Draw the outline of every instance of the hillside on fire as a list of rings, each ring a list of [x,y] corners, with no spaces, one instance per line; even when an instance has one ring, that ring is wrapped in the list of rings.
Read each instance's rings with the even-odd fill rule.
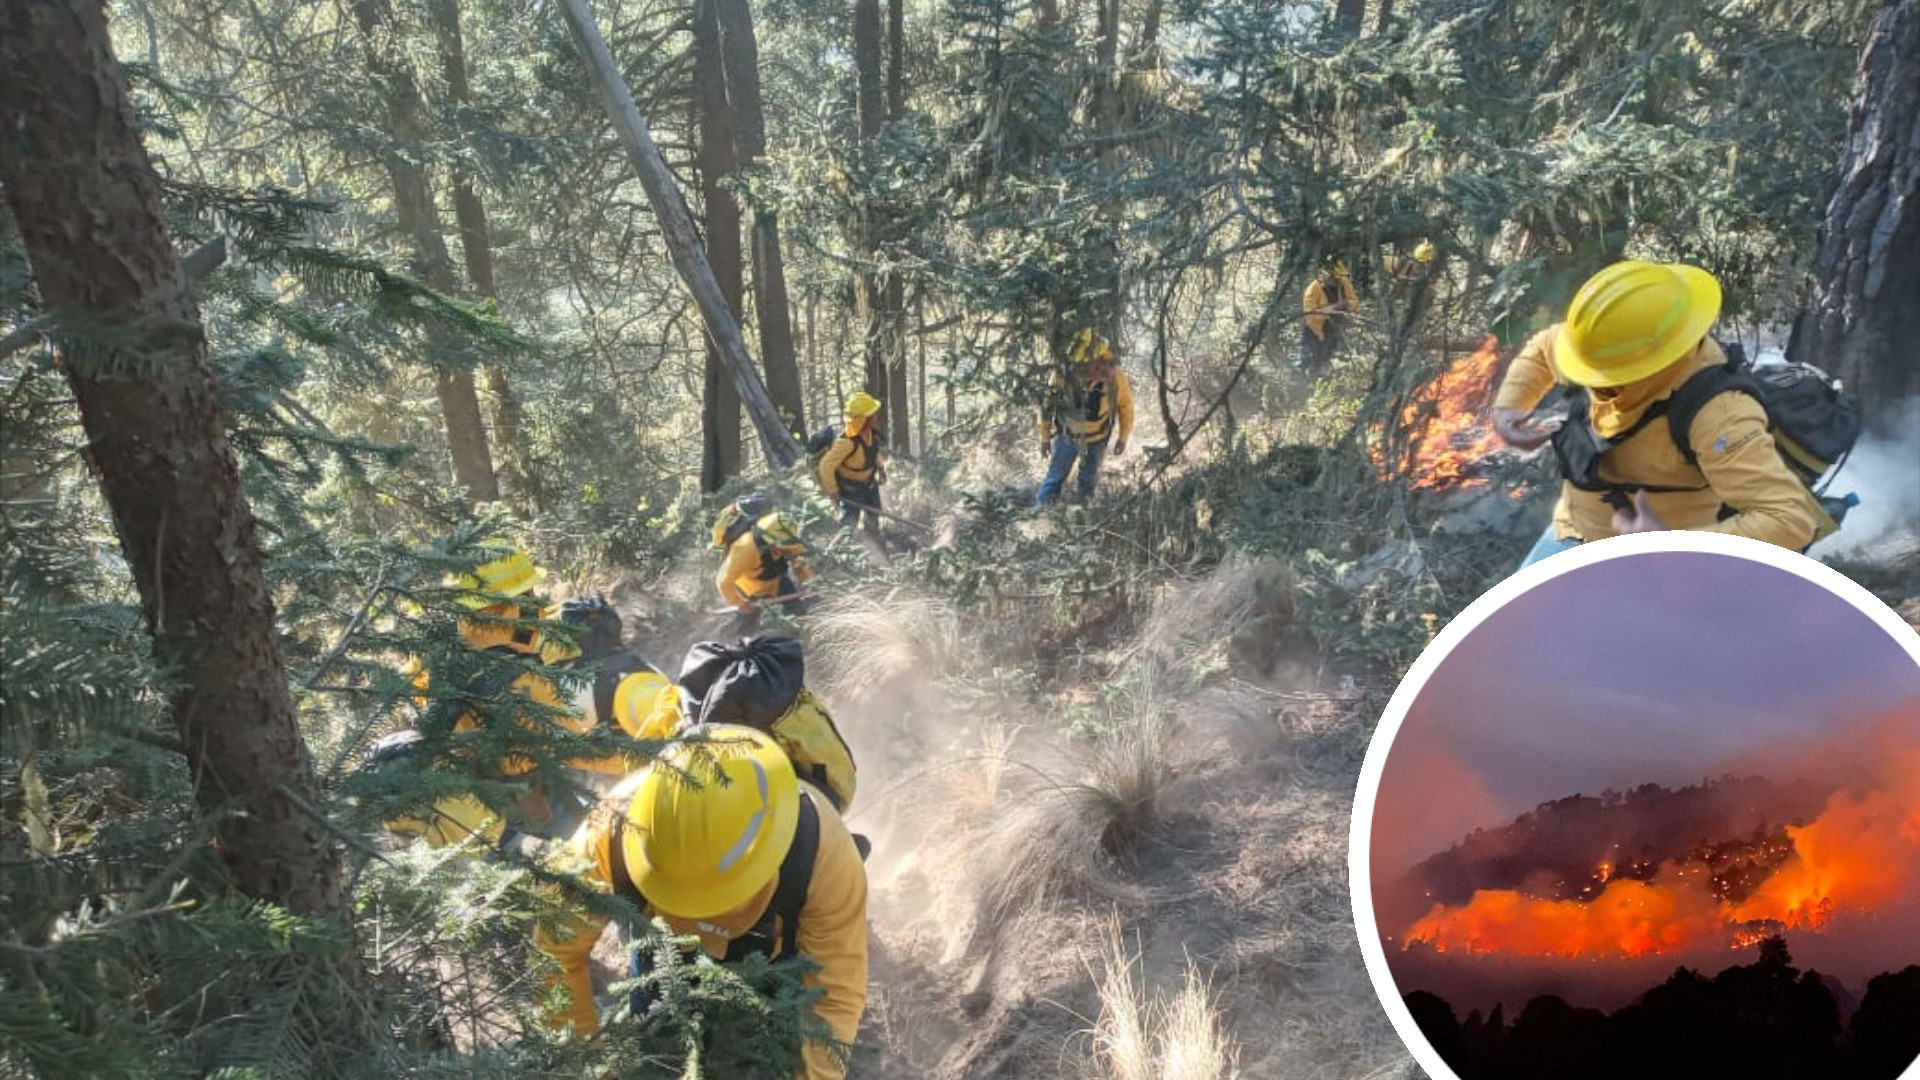
[[[1420,1080],[1399,1003],[1468,1079],[1639,1074],[1678,1014],[1706,1017],[1671,1074],[1886,1080],[1920,1027],[1920,868],[1859,859],[1920,822],[1920,670],[1907,650],[1920,608],[1920,201],[1920,0],[1602,5],[1559,0],[41,0],[0,4],[0,1078],[1071,1080]],[[1541,558],[1579,564],[1619,535],[1728,533],[1858,585],[1890,624],[1815,588],[1730,583],[1690,564],[1533,613],[1435,707],[1463,736],[1409,722],[1387,773],[1376,845],[1377,935],[1356,926],[1348,847],[1364,762],[1400,679],[1475,600]],[[1728,675],[1705,689],[1684,670],[1698,646]],[[1371,980],[1377,945],[1410,983]],[[1744,1024],[1792,1032],[1772,1057]]]

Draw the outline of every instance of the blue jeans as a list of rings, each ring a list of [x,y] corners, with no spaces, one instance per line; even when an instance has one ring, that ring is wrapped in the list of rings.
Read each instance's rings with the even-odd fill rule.
[[[1079,466],[1076,481],[1079,499],[1084,502],[1093,494],[1108,445],[1105,441],[1081,447],[1063,432],[1056,432],[1046,474],[1036,496],[1035,507],[1044,507],[1057,499],[1078,458]]]
[[[1520,565],[1522,569],[1551,556],[1578,546],[1583,542],[1580,538],[1574,537],[1563,539],[1557,538],[1555,525],[1550,521],[1541,535]]]

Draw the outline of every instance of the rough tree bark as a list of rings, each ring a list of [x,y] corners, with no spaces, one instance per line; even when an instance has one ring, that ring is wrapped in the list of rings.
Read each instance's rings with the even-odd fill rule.
[[[889,271],[884,281],[884,308],[888,321],[889,356],[888,361],[888,402],[891,419],[885,426],[891,447],[896,453],[909,454],[913,451],[911,418],[913,414],[906,349],[906,308],[903,276]],[[904,116],[906,100],[904,22],[904,0],[888,0],[887,25],[887,97],[888,119],[895,122]],[[893,225],[889,220],[887,229],[892,233]]]
[[[693,102],[705,230],[705,246],[714,278],[730,311],[739,319],[744,299],[740,209],[733,195],[720,182],[736,170],[734,118],[724,71],[717,0],[695,0],[693,24]],[[702,489],[712,493],[741,472],[740,396],[732,385],[714,341],[707,342],[703,390],[702,435]]]
[[[762,206],[753,211],[751,238],[752,263],[751,276],[755,312],[769,394],[792,430],[806,431],[805,410],[792,329],[791,312],[776,213]],[[732,107],[737,167],[747,169],[759,165],[767,147],[757,45],[750,4],[745,0],[717,0],[727,99]]]
[[[1789,341],[1788,357],[1820,367],[1843,379],[1861,395],[1869,429],[1885,431],[1903,414],[1902,402],[1920,397],[1920,228],[1920,0],[1896,0],[1873,19],[1861,57],[1858,93],[1851,108],[1849,140],[1841,161],[1839,185],[1830,200],[1815,261],[1813,291]]]
[[[752,420],[770,464],[779,470],[791,466],[800,457],[800,446],[784,426],[747,353],[735,315],[722,296],[698,236],[691,213],[644,122],[585,0],[559,0],[561,12],[603,105],[623,143],[660,224],[671,260],[700,310],[706,330],[715,341]]]
[[[493,427],[493,437],[501,452],[500,476],[507,496],[537,509],[544,508],[544,497],[526,459],[520,436],[522,411],[505,369],[495,362],[481,365]],[[475,295],[497,301],[491,230],[483,202],[474,186],[470,171],[456,164],[451,177],[457,226],[467,275]],[[454,109],[464,109],[472,98],[457,0],[432,0],[431,11],[439,41],[443,74]]]
[[[401,146],[418,146],[425,143],[424,106],[416,80],[390,37],[396,28],[389,0],[353,0],[352,13],[361,32],[369,75],[381,86],[387,109],[387,135],[397,144],[379,155],[394,187],[394,208],[397,222],[412,241],[420,273],[430,288],[449,294],[456,292],[451,260],[443,239],[426,167],[397,148]],[[455,482],[477,503],[500,498],[472,369],[442,362],[453,346],[442,333],[429,332],[428,339]]]
[[[1344,33],[1356,35],[1360,32],[1365,12],[1365,0],[1334,0],[1333,20],[1337,28]]]
[[[303,914],[346,919],[339,858],[324,827],[301,808],[322,802],[288,693],[253,515],[243,495],[202,327],[179,260],[163,232],[158,179],[136,133],[123,72],[113,57],[101,0],[36,0],[0,5],[0,177],[45,307],[64,331],[65,374],[77,399],[93,465],[137,587],[159,665],[175,679],[170,704],[200,805],[218,815],[217,836],[239,891]]]

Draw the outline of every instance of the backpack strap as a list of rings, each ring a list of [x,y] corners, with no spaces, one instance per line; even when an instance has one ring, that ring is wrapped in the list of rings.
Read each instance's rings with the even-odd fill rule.
[[[1668,399],[1667,415],[1673,440],[1690,466],[1698,467],[1698,458],[1690,442],[1690,427],[1705,403],[1723,392],[1738,391],[1751,396],[1765,408],[1764,393],[1752,374],[1730,359],[1726,364],[1702,370],[1689,377]],[[1773,419],[1768,415],[1768,428],[1773,429]]]
[[[781,959],[797,955],[798,930],[818,854],[820,835],[819,815],[809,792],[801,791],[800,813],[793,842],[781,866],[773,895],[762,917],[744,934],[730,943],[724,960],[735,961],[755,953]]]
[[[730,941],[724,960],[734,962],[756,953],[773,958],[785,958],[797,955],[797,942],[800,919],[811,884],[820,841],[820,820],[809,791],[800,791],[800,812],[793,841],[780,867],[773,895],[760,919],[746,933]],[[650,906],[627,872],[623,841],[626,818],[625,812],[617,814],[609,839],[609,868],[612,892],[644,912]]]
[[[788,559],[775,550],[756,520],[752,527],[751,532],[761,563],[756,579],[764,581],[777,580],[786,573],[788,566]]]

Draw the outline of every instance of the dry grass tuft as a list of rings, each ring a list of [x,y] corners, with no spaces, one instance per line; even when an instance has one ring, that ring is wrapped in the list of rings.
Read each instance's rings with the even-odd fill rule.
[[[1153,1003],[1143,983],[1140,958],[1126,948],[1117,924],[1110,929],[1106,969],[1099,982],[1101,1014],[1092,1031],[1096,1080],[1230,1080],[1237,1075],[1237,1052],[1224,1030],[1210,983],[1190,961],[1181,987],[1168,1004]]]
[[[978,649],[970,646],[959,617],[950,601],[898,586],[885,592],[855,591],[838,594],[819,602],[809,620],[809,632],[815,644],[809,651],[810,666],[809,683],[823,688],[830,697],[859,697],[906,679],[925,681],[961,674]]]

